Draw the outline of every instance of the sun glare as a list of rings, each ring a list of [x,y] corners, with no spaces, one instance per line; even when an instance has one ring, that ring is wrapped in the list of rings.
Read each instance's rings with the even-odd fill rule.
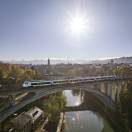
[[[70,29],[73,34],[79,34],[83,33],[86,29],[86,24],[85,20],[81,17],[80,16],[76,16],[72,18],[69,26],[70,26]]]
[[[76,14],[78,15],[71,16],[69,19],[68,26],[68,30],[72,35],[73,36],[78,37],[82,35],[84,35],[88,32],[91,32],[92,30],[92,24],[90,18],[88,19],[87,17],[80,14]]]

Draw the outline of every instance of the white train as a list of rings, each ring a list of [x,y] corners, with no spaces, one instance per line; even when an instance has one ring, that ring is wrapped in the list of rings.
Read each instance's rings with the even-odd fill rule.
[[[112,80],[118,77],[114,76],[116,75],[113,75],[109,76],[104,76],[90,77],[83,77],[70,79],[58,80],[47,80],[49,81],[42,80],[30,81],[26,81],[23,83],[23,87],[28,87],[43,86],[55,85],[60,84],[66,84],[71,83],[69,84],[82,83],[91,81],[95,81],[98,80],[96,81],[105,80]]]
[[[22,86],[25,87],[33,87],[37,86],[50,85],[52,84],[52,81],[25,81]]]

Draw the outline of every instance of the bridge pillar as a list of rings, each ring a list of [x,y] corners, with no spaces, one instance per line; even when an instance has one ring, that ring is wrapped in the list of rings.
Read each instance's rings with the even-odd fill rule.
[[[115,100],[116,88],[116,86],[114,82],[112,81],[113,82],[109,82],[109,91],[110,91],[109,95],[114,102]]]
[[[112,99],[115,103],[116,101],[116,94],[117,88],[115,84],[113,82],[112,87]]]
[[[108,92],[107,95],[113,100],[114,100],[113,93],[113,86],[114,88],[113,82],[109,81],[111,82],[108,82],[108,88],[107,86],[108,90],[107,88]]]
[[[108,86],[107,93],[109,97],[110,95],[110,84],[108,82]]]
[[[115,91],[116,89],[115,94],[115,102],[117,105],[118,101],[118,88],[116,84]]]
[[[96,83],[93,84],[93,88],[97,90],[100,90],[100,84],[96,82]]]
[[[117,87],[115,83],[116,82],[109,81],[111,82],[102,82],[100,85],[100,91],[108,96],[115,102],[116,98],[116,95]]]
[[[8,98],[11,105],[15,105],[15,95],[9,95]]]
[[[105,89],[105,93],[108,97],[108,83],[105,82],[104,85]]]
[[[106,82],[104,82],[105,92],[105,93],[108,97],[108,83]]]
[[[106,82],[102,82],[100,85],[100,91],[105,94],[107,95],[107,83]]]
[[[118,81],[116,85],[117,86],[116,93],[116,102],[117,104],[120,100],[120,94],[124,84],[122,82]]]

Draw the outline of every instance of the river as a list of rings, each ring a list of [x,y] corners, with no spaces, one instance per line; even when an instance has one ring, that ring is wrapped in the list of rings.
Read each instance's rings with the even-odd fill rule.
[[[84,109],[86,110],[76,111],[65,112],[65,123],[63,132],[114,132],[112,128],[106,118],[97,110],[96,113],[94,110]],[[86,91],[76,91],[66,90],[65,89],[64,94],[66,97],[67,102],[66,107],[76,107],[80,105],[84,102],[84,98],[83,98]]]

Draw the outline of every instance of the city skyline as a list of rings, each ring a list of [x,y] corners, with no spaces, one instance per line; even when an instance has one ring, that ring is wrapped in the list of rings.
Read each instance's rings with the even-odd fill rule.
[[[115,0],[108,1],[104,0],[88,0],[90,1],[82,0],[84,1],[79,0],[73,1],[75,0],[51,0],[47,1],[43,0],[34,1],[26,0],[14,0],[10,1],[6,0],[4,1],[0,1],[0,60],[31,60],[47,58],[62,58],[77,59],[92,60],[106,58],[113,58],[125,56],[132,56],[131,52],[132,46],[131,42],[132,40],[132,29],[131,25],[132,21],[132,1],[119,0],[115,1]]]

